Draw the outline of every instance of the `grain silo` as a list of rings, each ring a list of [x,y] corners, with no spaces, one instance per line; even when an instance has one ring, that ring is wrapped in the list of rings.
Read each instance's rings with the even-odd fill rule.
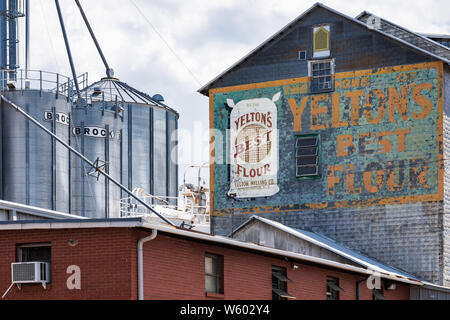
[[[98,101],[122,105],[123,125],[121,138],[121,158],[122,168],[121,183],[130,190],[139,188],[150,194],[163,198],[172,197],[169,202],[174,203],[177,196],[177,187],[178,183],[177,174],[178,169],[177,162],[177,139],[176,132],[179,115],[176,111],[162,103],[163,99],[160,95],[150,96],[133,88],[116,78],[106,77],[94,83],[82,91],[83,95],[94,101]]]
[[[72,73],[72,79],[54,73],[28,70],[29,27],[28,14],[22,14],[22,0],[0,0],[1,47],[0,52],[0,92],[1,96],[0,125],[0,199],[92,218],[113,218],[121,216],[121,200],[131,196],[135,201],[167,223],[172,224],[149,206],[159,204],[177,204],[177,140],[176,136],[178,113],[164,104],[162,96],[158,94],[152,97],[133,88],[115,78],[102,53],[79,2],[76,1],[105,65],[107,77],[88,86],[87,74],[77,75],[74,65],[59,3],[55,1]],[[20,70],[18,64],[17,18],[26,16],[25,70]],[[152,200],[138,198],[133,189],[140,190],[142,196]],[[124,199],[132,209],[135,203]],[[27,0],[25,8],[29,8]]]
[[[20,203],[63,212],[70,212],[70,192],[69,151],[39,128],[31,123],[14,109],[11,105],[2,100],[1,105],[1,111],[2,151],[3,155],[2,168],[3,200]],[[12,83],[10,89],[2,88],[2,95],[15,104],[21,106],[29,114],[64,141],[69,143],[69,116],[71,105],[67,89],[65,94],[59,91],[63,85],[56,86],[57,78],[63,79],[63,77],[55,74],[46,73],[47,77],[52,77],[57,90],[33,89],[29,87],[29,83],[24,87],[14,88]],[[20,84],[23,79],[19,71],[15,76],[17,80],[16,85]],[[35,81],[34,84],[42,83],[42,81]]]
[[[119,181],[121,174],[121,162],[120,157],[121,141],[122,115],[118,112],[122,109],[118,104],[106,102],[92,102],[87,105],[86,100],[79,98],[72,111],[72,146],[82,154],[92,161],[101,169],[115,179]],[[72,213],[83,216],[94,218],[120,217],[120,189],[75,155],[72,155],[72,181],[73,185],[72,200]]]

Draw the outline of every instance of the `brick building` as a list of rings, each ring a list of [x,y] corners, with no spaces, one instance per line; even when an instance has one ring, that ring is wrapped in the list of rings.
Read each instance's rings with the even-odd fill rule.
[[[0,222],[0,257],[0,286],[4,299],[118,299],[123,300],[138,299],[140,294],[143,299],[193,300],[210,299],[252,299],[271,300],[274,294],[291,299],[323,299],[332,298],[346,300],[384,298],[392,300],[418,298],[418,292],[429,290],[438,291],[447,296],[449,291],[416,279],[380,264],[376,272],[365,266],[332,260],[240,241],[225,237],[206,234],[160,224],[151,224],[140,218],[125,219],[55,220]],[[14,285],[6,292],[11,283],[11,263],[31,261],[50,262],[50,282],[45,285],[35,284]],[[366,283],[371,276],[379,278],[380,288],[372,291]],[[141,261],[143,269],[138,269]],[[139,283],[143,286],[140,292]],[[142,251],[138,250],[142,243]]]
[[[450,48],[438,42],[366,12],[352,18],[318,3],[199,90],[210,100],[210,128],[214,129],[214,162],[210,171],[212,228],[214,234],[228,234],[254,214],[280,222],[288,226],[316,232],[385,263],[437,284],[450,286],[450,248],[448,207],[448,121],[450,86],[449,60]]]

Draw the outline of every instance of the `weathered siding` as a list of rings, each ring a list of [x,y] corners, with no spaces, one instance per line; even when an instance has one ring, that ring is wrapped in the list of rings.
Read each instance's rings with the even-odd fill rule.
[[[230,234],[232,220],[235,228],[249,218],[249,214],[257,214],[295,228],[308,229],[325,235],[384,263],[404,270],[424,279],[440,284],[448,283],[450,276],[449,234],[450,224],[444,212],[444,183],[443,158],[442,123],[449,120],[442,113],[443,103],[448,110],[448,69],[445,78],[445,101],[442,100],[443,84],[441,62],[435,62],[436,71],[426,70],[416,79],[407,79],[408,119],[398,113],[397,102],[392,102],[394,122],[387,113],[378,128],[365,125],[351,126],[351,102],[343,102],[338,119],[350,125],[337,128],[332,123],[320,132],[322,141],[336,141],[336,134],[359,134],[408,128],[412,134],[406,138],[406,152],[402,151],[397,141],[393,143],[391,152],[377,155],[376,151],[365,158],[343,156],[336,162],[336,147],[326,142],[322,146],[322,177],[308,182],[295,179],[294,162],[294,144],[295,134],[315,133],[310,127],[314,117],[308,112],[311,106],[307,103],[302,123],[308,130],[298,129],[298,122],[289,103],[278,104],[278,119],[280,158],[278,181],[280,192],[272,197],[235,200],[234,209],[227,195],[229,185],[229,169],[216,161],[225,160],[227,151],[215,150],[216,160],[211,176],[213,212],[212,231],[217,234]],[[298,61],[298,50],[307,50],[307,59],[311,59],[312,47],[312,25],[331,23],[331,58],[335,59],[336,79],[340,73],[367,69],[368,74],[384,73],[367,88],[353,88],[357,90],[382,89],[389,98],[389,87],[395,88],[401,99],[403,93],[401,79],[388,76],[388,67],[392,67],[391,74],[399,67],[409,69],[407,65],[435,61],[434,58],[368,29],[319,6],[281,35],[215,82],[210,94],[211,112],[210,125],[216,129],[226,131],[228,115],[223,105],[226,99],[253,99],[257,88],[269,88],[260,92],[267,98],[280,90],[289,97],[289,91],[283,86],[288,80],[298,84],[307,74],[307,61]],[[383,167],[384,172],[383,189],[377,194],[364,189],[363,179],[364,165],[371,161],[387,165],[389,161],[397,163],[395,169]],[[425,90],[421,91],[432,104],[432,113],[426,121],[412,121],[411,112],[420,110],[419,104],[409,103],[418,96],[410,91],[418,83],[431,83],[433,93],[427,95]],[[350,165],[356,166],[354,190],[367,191],[351,194],[344,170],[333,190],[326,182],[330,172],[328,164],[346,168]],[[313,120],[320,124],[324,117],[332,117],[332,96],[331,92],[327,112]],[[425,161],[421,168],[407,167],[419,158]],[[309,93],[307,88],[296,96],[298,106],[303,97]],[[377,184],[374,172],[371,182],[373,186]],[[365,111],[360,108],[360,119]],[[446,135],[445,144],[450,140]],[[447,189],[445,199],[450,194]],[[262,83],[271,82],[271,86]]]
[[[331,23],[331,56],[336,59],[336,72],[341,72],[407,64],[431,61],[435,60],[424,54],[410,49],[406,45],[402,45],[392,40],[340,16],[319,7],[306,16],[292,28],[262,49],[235,69],[225,75],[214,84],[214,88],[300,77],[307,76],[307,61],[298,61],[298,51],[307,49],[307,60],[312,58],[312,25]]]
[[[327,209],[317,210],[313,209],[280,213],[263,213],[258,215],[281,223],[294,228],[306,229],[326,236],[350,248],[354,249],[383,263],[403,270],[416,276],[439,284],[443,282],[442,276],[443,268],[441,259],[442,255],[441,230],[442,224],[443,202],[420,202],[400,205],[387,205],[364,207]],[[231,216],[227,215],[213,216],[214,232],[218,234],[229,234],[231,230]],[[249,218],[249,215],[234,215],[234,229]]]
[[[444,209],[442,231],[442,242],[443,246],[442,250],[443,268],[444,281],[442,285],[450,286],[450,213],[450,171],[448,168],[450,164],[449,162],[450,156],[450,69],[447,65],[444,69],[444,110],[443,114],[444,124],[444,159],[443,163],[445,168],[444,172]]]
[[[357,266],[361,266],[360,265],[333,252],[287,233],[266,224],[255,222],[245,227],[234,234],[232,238],[247,242],[255,243],[260,245],[283,250],[307,255]]]

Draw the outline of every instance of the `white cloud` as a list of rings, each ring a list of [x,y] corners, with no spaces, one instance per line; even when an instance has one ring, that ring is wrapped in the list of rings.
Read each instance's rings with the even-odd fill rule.
[[[201,86],[215,77],[314,4],[314,1],[268,0],[224,0],[220,1],[200,0],[183,1],[179,0],[133,0],[164,40],[157,35],[152,27],[138,12],[131,1],[80,0],[110,65],[121,80],[151,95],[157,93],[163,94],[167,104],[174,107],[180,114],[179,128],[193,131],[192,123],[197,120],[208,126],[208,99],[196,92]],[[332,0],[323,4],[353,17],[364,9],[415,31],[450,34],[449,4],[446,0],[414,1],[407,0],[393,1],[387,0],[367,1]],[[32,0],[31,5],[31,68],[59,72],[67,75],[71,74],[57,15],[54,0]],[[79,74],[88,71],[90,80],[95,81],[104,76],[104,67],[74,2],[61,0],[61,6],[76,68]],[[174,57],[173,50],[183,63]],[[181,177],[185,168],[180,168]],[[188,69],[195,74],[195,79]]]

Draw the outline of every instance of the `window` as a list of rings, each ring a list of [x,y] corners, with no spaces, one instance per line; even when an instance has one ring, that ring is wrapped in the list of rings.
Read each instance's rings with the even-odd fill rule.
[[[344,291],[340,286],[339,288],[339,279],[337,278],[331,277],[327,277],[326,282],[327,286],[327,290],[326,294],[327,300],[339,300],[339,292]]]
[[[223,294],[223,257],[218,255],[210,254],[207,253],[205,256],[205,292],[216,293]]]
[[[51,243],[36,243],[34,244],[22,244],[16,246],[17,252],[17,262],[44,262],[51,263]],[[41,269],[41,273],[44,272],[48,272],[49,278],[49,283],[51,283],[51,277],[50,273],[51,267],[50,270],[43,271],[47,269]],[[26,284],[29,285],[36,285],[34,284]]]
[[[295,297],[291,296],[287,291],[287,282],[293,282],[286,275],[286,268],[279,267],[275,266],[272,266],[272,299],[275,300],[287,300],[288,298],[295,299]]]
[[[313,93],[324,92],[328,92],[333,90],[333,82],[334,66],[332,60],[324,60],[320,61],[310,61],[309,67],[309,71],[311,79],[311,84],[310,91]]]
[[[296,177],[315,177],[319,176],[319,135],[307,135],[305,136],[297,136],[296,141]]]
[[[306,51],[299,51],[299,60],[306,60]]]
[[[51,245],[48,243],[40,243],[36,244],[25,244],[17,246],[17,254],[18,262],[51,262]]]
[[[313,56],[314,58],[321,57],[328,57],[330,54],[330,26],[328,25],[324,25],[322,26],[318,26],[313,28]]]

